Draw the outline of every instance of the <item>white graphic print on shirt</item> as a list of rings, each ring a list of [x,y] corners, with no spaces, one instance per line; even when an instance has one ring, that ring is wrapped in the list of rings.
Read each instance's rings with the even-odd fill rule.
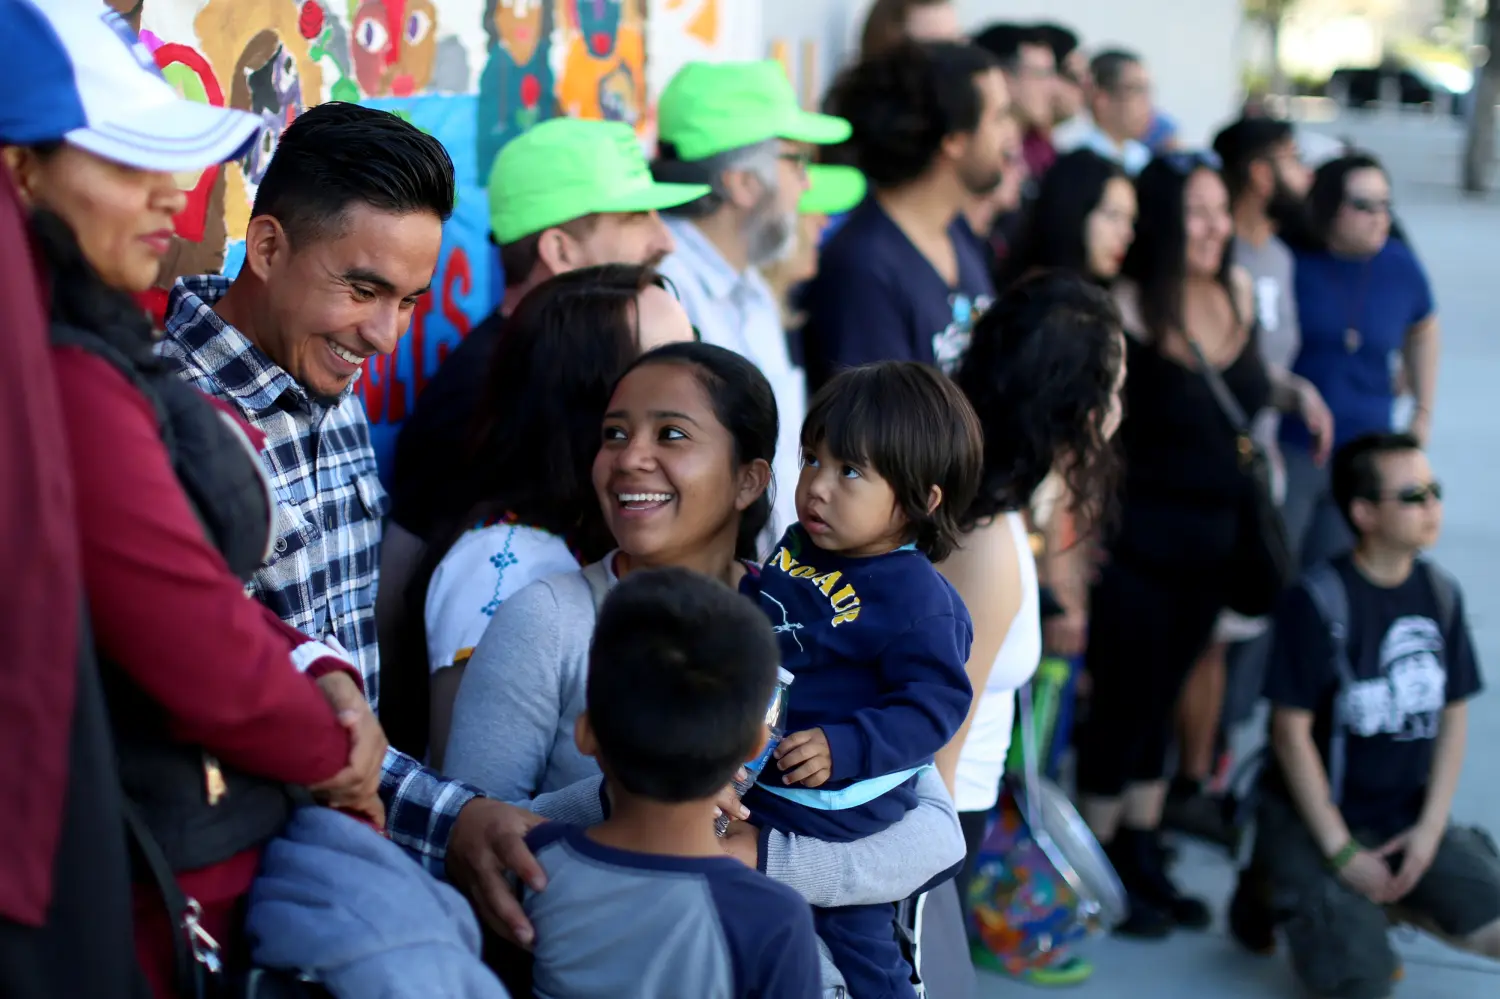
[[[1392,623],[1381,643],[1379,651],[1380,677],[1358,681],[1340,694],[1339,712],[1345,726],[1352,734],[1367,738],[1383,734],[1397,741],[1429,740],[1436,737],[1442,712],[1445,706],[1447,674],[1443,664],[1444,641],[1437,623],[1427,616],[1403,616]]]

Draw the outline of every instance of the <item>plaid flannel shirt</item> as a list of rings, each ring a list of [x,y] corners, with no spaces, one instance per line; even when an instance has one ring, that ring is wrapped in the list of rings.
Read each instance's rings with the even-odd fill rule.
[[[313,639],[335,636],[358,664],[371,710],[378,710],[379,660],[374,614],[382,525],[389,501],[379,479],[365,411],[350,386],[332,405],[320,402],[212,308],[231,286],[228,278],[208,275],[179,279],[169,295],[165,335],[158,353],[181,364],[183,377],[201,391],[234,405],[246,421],[266,434],[265,460],[276,499],[273,552],[247,589],[292,626]],[[390,749],[384,762],[381,786],[391,839],[415,854],[432,873],[443,876],[448,841],[459,810],[478,792],[470,786],[444,779],[407,756]]]

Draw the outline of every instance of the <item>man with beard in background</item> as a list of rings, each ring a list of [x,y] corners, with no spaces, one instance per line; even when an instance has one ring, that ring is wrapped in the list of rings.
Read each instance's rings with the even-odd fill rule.
[[[702,340],[734,351],[754,362],[771,383],[777,404],[781,428],[773,468],[775,482],[773,516],[764,536],[768,548],[795,519],[794,487],[800,471],[800,431],[807,401],[804,375],[792,358],[778,298],[759,270],[795,252],[801,199],[810,187],[811,148],[843,142],[851,133],[844,119],[802,111],[784,67],[773,59],[759,62],[688,63],[668,83],[658,102],[659,155],[652,167],[658,182],[709,184],[710,194],[664,212],[676,248],[659,269],[672,281]]]
[[[992,56],[976,46],[953,43],[905,44],[850,67],[834,84],[829,105],[850,120],[855,164],[865,173],[874,192],[825,244],[819,274],[807,290],[805,340],[810,385],[814,390],[841,368],[882,360],[918,360],[951,372],[966,352],[973,323],[994,297],[991,275],[960,214],[974,197],[992,192],[1001,184],[1009,98],[1003,74]]]

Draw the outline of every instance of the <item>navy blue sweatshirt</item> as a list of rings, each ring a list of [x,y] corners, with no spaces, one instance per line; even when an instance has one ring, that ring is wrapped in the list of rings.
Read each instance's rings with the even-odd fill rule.
[[[859,781],[922,766],[953,737],[966,717],[972,695],[965,669],[973,636],[971,618],[957,593],[921,552],[906,548],[878,556],[853,558],[820,550],[797,524],[785,534],[757,581],[748,577],[744,588],[754,594],[776,628],[784,666],[797,677],[790,690],[786,733],[822,728],[832,756],[832,777],[818,791],[839,790]],[[849,809],[823,810],[787,800],[756,786],[745,801],[757,824],[833,842],[845,842],[873,834],[900,820],[916,803],[913,778],[876,799]],[[782,783],[774,760],[762,774],[761,782]]]

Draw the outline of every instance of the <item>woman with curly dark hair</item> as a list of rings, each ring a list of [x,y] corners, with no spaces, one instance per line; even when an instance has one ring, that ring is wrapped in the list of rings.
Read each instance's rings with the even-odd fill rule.
[[[954,378],[978,413],[984,436],[984,462],[980,493],[959,521],[965,532],[959,548],[939,566],[968,606],[976,630],[967,670],[975,696],[965,723],[936,760],[958,807],[972,866],[988,816],[996,804],[1013,728],[1015,693],[1035,673],[1042,651],[1038,577],[1024,514],[1038,488],[1055,471],[1078,500],[1077,517],[1086,530],[1098,522],[1112,494],[1116,463],[1110,441],[1121,420],[1120,396],[1126,375],[1124,336],[1119,312],[1107,293],[1074,274],[1053,271],[1036,274],[1009,290],[977,324],[969,353]],[[971,871],[968,865],[960,879],[961,894]]]

